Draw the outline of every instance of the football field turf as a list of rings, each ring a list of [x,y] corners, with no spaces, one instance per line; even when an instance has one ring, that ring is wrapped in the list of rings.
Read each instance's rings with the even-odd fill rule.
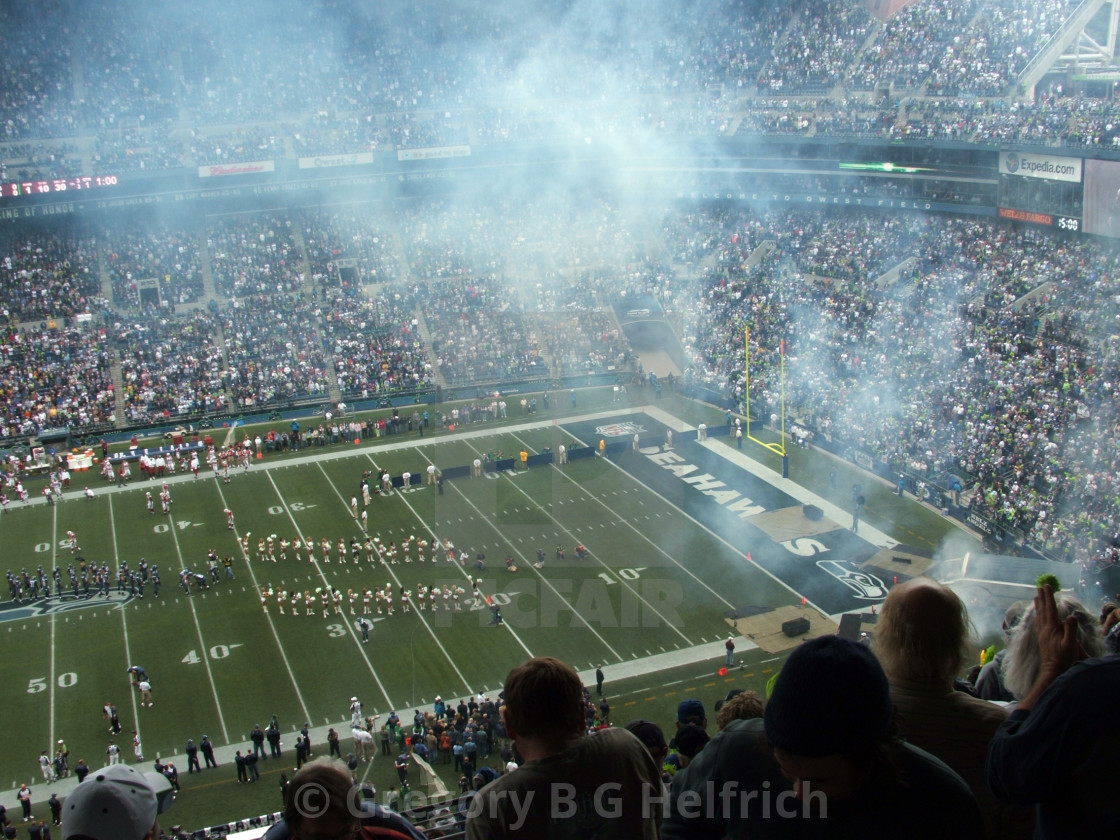
[[[149,584],[143,598],[111,589],[109,598],[65,595],[0,608],[4,650],[0,702],[20,728],[0,764],[4,789],[29,781],[46,797],[36,757],[61,739],[93,768],[104,764],[109,735],[101,710],[106,701],[118,705],[123,731],[116,739],[125,762],[132,763],[132,730],[139,732],[147,765],[158,755],[175,760],[187,789],[185,742],[208,734],[223,762],[247,742],[250,729],[277,715],[287,751],[305,720],[321,745],[326,726],[335,726],[348,742],[349,699],[358,695],[368,715],[428,708],[438,694],[450,700],[480,692],[496,695],[508,670],[529,656],[556,655],[586,675],[601,663],[611,683],[631,693],[615,701],[625,717],[654,716],[641,706],[661,677],[716,673],[729,634],[748,664],[775,661],[760,629],[768,618],[806,610],[822,621],[875,604],[886,594],[883,579],[864,568],[868,560],[902,540],[865,525],[852,534],[839,490],[832,501],[758,463],[760,448],[739,452],[727,437],[698,442],[691,423],[653,407],[638,406],[555,420],[530,417],[422,438],[403,435],[257,459],[225,483],[209,471],[168,477],[172,512],[148,512],[144,494],[161,486],[137,477],[118,490],[91,470],[78,480],[96,488],[93,500],[72,489],[58,506],[16,504],[0,520],[0,540],[8,569],[63,568],[84,556],[89,564],[157,564],[163,584],[157,597]],[[413,474],[411,488],[372,496],[367,529],[382,545],[411,543],[395,564],[338,554],[337,545],[365,538],[350,505],[365,471]],[[451,473],[488,453],[556,453],[560,443],[573,450],[570,461],[447,479],[441,494],[423,482],[429,463]],[[233,557],[232,573],[188,594],[177,582],[181,568],[204,571],[208,551]],[[349,593],[392,585],[394,615],[371,613],[369,642],[362,641],[360,594],[351,613]],[[276,562],[258,559],[258,539],[313,542],[315,563],[303,552]],[[256,813],[260,806],[223,814],[191,808],[186,789],[176,821],[194,827]],[[125,669],[144,666],[153,684],[153,706],[142,707]],[[446,587],[453,594],[420,612],[420,587]],[[932,547],[938,539],[935,517],[912,525]],[[464,565],[434,548],[445,540],[468,557]],[[801,514],[806,502],[818,504],[826,515],[814,523]],[[342,604],[322,607],[322,593],[339,590]],[[65,532],[74,531],[81,549],[71,555]],[[412,611],[403,611],[400,594],[411,590]],[[594,454],[601,439],[611,444],[604,458]],[[495,627],[492,606],[501,607],[503,623]],[[674,447],[664,446],[666,428],[674,430]],[[293,607],[290,592],[310,594]],[[796,454],[798,469],[812,456]],[[429,542],[422,562],[416,547]]]

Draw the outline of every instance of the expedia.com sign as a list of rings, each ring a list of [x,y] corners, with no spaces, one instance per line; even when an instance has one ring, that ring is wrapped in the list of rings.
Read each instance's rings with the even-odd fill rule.
[[[999,174],[1014,175],[1075,183],[1080,183],[1082,179],[1082,159],[1073,157],[1030,154],[1018,152],[1000,152]]]

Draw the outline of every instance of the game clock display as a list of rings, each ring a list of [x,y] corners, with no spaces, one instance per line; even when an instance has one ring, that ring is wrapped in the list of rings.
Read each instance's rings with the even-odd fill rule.
[[[1069,182],[1050,179],[1000,174],[998,188],[998,216],[1005,219],[1053,228],[1072,233],[1080,233],[1082,229],[1083,197],[1083,186],[1080,181]]]
[[[0,186],[0,197],[25,197],[74,191],[84,191],[116,186],[120,183],[118,175],[105,175],[3,182]]]

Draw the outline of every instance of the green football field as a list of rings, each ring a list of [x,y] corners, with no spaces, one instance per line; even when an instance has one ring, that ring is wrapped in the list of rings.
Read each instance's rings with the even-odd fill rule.
[[[437,694],[451,700],[479,692],[496,695],[508,670],[531,655],[555,655],[585,673],[602,663],[617,718],[650,717],[668,727],[677,701],[687,691],[713,702],[732,684],[760,688],[781,660],[741,640],[740,669],[718,676],[731,613],[747,604],[777,608],[800,604],[804,594],[752,560],[737,539],[692,514],[683,500],[643,478],[644,456],[637,451],[446,481],[442,495],[422,480],[429,463],[447,471],[494,451],[539,453],[589,441],[582,428],[608,428],[614,407],[603,401],[601,416],[528,417],[420,437],[404,435],[265,457],[223,482],[209,471],[166,478],[173,501],[170,514],[160,513],[159,482],[144,481],[134,469],[131,485],[120,489],[93,470],[77,475],[65,502],[55,506],[10,504],[0,523],[6,569],[67,568],[79,555],[92,564],[157,564],[163,584],[157,597],[149,583],[143,595],[70,596],[20,605],[5,601],[0,615],[4,644],[0,702],[21,730],[0,762],[3,801],[14,809],[13,788],[26,781],[36,790],[37,814],[51,787],[40,778],[37,756],[61,739],[93,768],[103,764],[110,736],[101,709],[109,701],[120,709],[122,758],[132,764],[132,731],[140,734],[146,766],[158,755],[176,761],[184,788],[170,821],[195,828],[277,809],[278,789],[269,783],[251,791],[236,786],[229,756],[246,743],[252,726],[278,717],[288,753],[297,728],[309,721],[320,746],[327,725],[348,736],[349,700],[357,695],[370,715],[429,707]],[[369,536],[411,549],[394,564],[338,554],[337,543],[366,538],[350,504],[366,470],[413,474],[412,489],[373,496],[367,510]],[[886,487],[868,497],[867,519],[900,541],[936,545],[949,525],[914,502],[900,508]],[[828,500],[830,457],[794,451],[793,473],[800,483]],[[204,571],[208,551],[233,556],[232,580],[223,571],[209,589],[184,591],[177,578],[182,568]],[[222,768],[188,778],[183,745],[206,734],[218,748]],[[370,613],[369,642],[364,644],[357,621],[363,612],[361,591],[392,585],[394,615]],[[681,436],[700,418],[721,422],[713,410],[674,398],[665,403]],[[258,558],[258,539],[313,542],[315,563],[303,551],[274,562]],[[767,469],[774,457],[759,446],[740,453],[725,439],[707,443],[704,457],[749,457]],[[142,708],[126,668],[144,666],[153,684],[153,706]],[[448,588],[448,599],[421,611],[416,598],[421,587]],[[384,759],[363,770],[383,790],[396,778]],[[448,540],[470,560],[450,563],[433,545]],[[341,604],[322,607],[322,592],[341,592]],[[278,762],[262,762],[265,781],[278,778]],[[414,608],[405,613],[399,595],[410,590]],[[291,592],[310,593],[311,604],[291,602]],[[492,605],[500,605],[505,623],[494,627]],[[81,550],[71,553],[66,532],[75,532]],[[147,510],[146,491],[157,497],[154,514]],[[421,562],[416,546],[421,539],[430,543]],[[575,545],[586,545],[588,557],[577,560]]]

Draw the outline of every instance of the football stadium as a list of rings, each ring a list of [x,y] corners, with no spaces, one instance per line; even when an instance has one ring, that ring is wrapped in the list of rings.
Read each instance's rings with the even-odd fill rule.
[[[80,821],[101,767],[130,766],[158,791],[158,825],[130,837],[532,837],[478,806],[554,770],[505,689],[521,663],[557,661],[583,687],[569,744],[639,742],[665,789],[665,807],[624,830],[588,798],[577,820],[553,819],[554,836],[854,836],[868,827],[995,838],[1078,836],[1113,823],[1095,762],[1120,740],[1108,713],[1119,681],[1120,521],[1120,106],[1116,2],[1059,0],[688,0],[670,4],[331,0],[178,4],[49,0],[1,4],[0,268],[4,409],[0,417],[3,674],[0,701],[21,731],[0,765],[0,829],[9,837],[127,837]],[[826,778],[790,758],[849,761],[853,787],[833,790],[836,819],[689,815],[680,796],[720,781],[812,801],[802,784]],[[367,808],[361,833],[315,833],[293,817],[291,783],[303,764],[331,757]],[[1081,727],[1058,743],[1025,741],[1061,710]],[[870,780],[891,806],[869,821]],[[733,759],[761,744],[765,770]],[[544,718],[554,694],[532,696]]]

